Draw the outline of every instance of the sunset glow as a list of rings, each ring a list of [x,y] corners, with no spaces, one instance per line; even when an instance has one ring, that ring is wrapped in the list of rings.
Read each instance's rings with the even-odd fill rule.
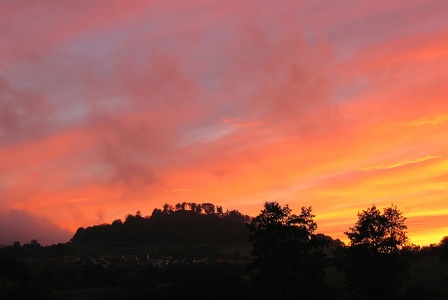
[[[396,204],[406,218],[411,242],[420,245],[438,243],[448,230],[448,1],[209,1],[82,1],[64,2],[44,1],[7,1],[0,4],[0,227],[0,244],[37,239],[44,244],[68,241],[78,227],[110,222],[140,209],[145,216],[165,203],[190,202],[210,202],[254,216],[259,213],[265,201],[277,201],[299,211],[301,206],[312,206],[319,232],[347,241],[343,233],[356,221],[356,213],[374,204],[380,208]]]

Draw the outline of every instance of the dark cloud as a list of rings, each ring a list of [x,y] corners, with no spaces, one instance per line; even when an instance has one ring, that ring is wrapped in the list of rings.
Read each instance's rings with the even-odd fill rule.
[[[95,150],[98,157],[98,162],[106,163],[110,168],[109,180],[113,184],[123,184],[129,188],[141,188],[152,184],[158,179],[153,170],[160,164],[159,160],[165,151],[169,148],[170,142],[169,138],[163,130],[153,125],[151,121],[143,117],[139,117],[135,115],[116,115],[97,115],[91,124],[93,137],[96,139],[97,145]]]
[[[38,217],[33,215],[28,212],[21,210],[12,209],[10,210],[0,210],[0,244],[11,244],[15,241],[19,241],[22,243],[29,243],[33,238],[43,245],[47,245],[68,242],[73,235],[73,233],[67,230],[61,228],[49,220],[43,217]]]

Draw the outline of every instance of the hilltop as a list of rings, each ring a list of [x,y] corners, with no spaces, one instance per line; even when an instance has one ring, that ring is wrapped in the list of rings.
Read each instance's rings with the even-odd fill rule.
[[[112,224],[104,224],[83,228],[79,228],[71,240],[72,243],[93,242],[121,242],[144,243],[194,243],[198,244],[205,243],[224,243],[249,242],[249,231],[246,224],[250,219],[250,217],[242,214],[236,210],[228,210],[224,212],[221,207],[210,203],[205,203],[201,204],[180,202],[174,206],[167,204],[161,209],[154,209],[151,215],[143,217],[139,210],[134,214],[128,214],[125,219],[124,222],[120,219],[113,221]]]

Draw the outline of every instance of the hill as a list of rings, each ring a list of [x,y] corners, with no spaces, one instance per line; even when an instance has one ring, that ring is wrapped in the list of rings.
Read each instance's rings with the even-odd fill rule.
[[[110,224],[105,224],[93,226],[85,228],[79,228],[71,240],[72,243],[89,242],[121,242],[144,243],[193,243],[197,244],[247,242],[249,241],[249,231],[246,225],[250,217],[242,214],[235,210],[223,212],[219,205],[215,210],[215,205],[208,203],[201,204],[191,203],[179,203],[174,206],[166,204],[163,209],[154,209],[152,215],[143,217],[139,211],[134,215],[130,214],[126,216],[125,221],[116,220]]]

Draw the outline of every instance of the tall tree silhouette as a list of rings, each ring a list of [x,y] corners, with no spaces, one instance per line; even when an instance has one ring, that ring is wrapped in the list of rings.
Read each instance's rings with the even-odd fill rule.
[[[408,240],[406,233],[405,218],[396,206],[384,208],[383,213],[377,209],[375,205],[358,214],[358,219],[354,226],[345,233],[351,242],[346,250],[346,260],[345,271],[346,281],[351,292],[352,299],[389,299],[396,298],[399,293],[400,279],[401,275],[407,270],[408,264],[406,257],[401,254],[401,250],[406,244]]]
[[[444,236],[441,240],[439,244],[440,250],[441,259],[446,262],[447,260],[448,262],[448,236]]]
[[[323,268],[324,256],[322,250],[325,241],[316,239],[313,233],[317,227],[311,208],[302,207],[301,215],[295,215],[287,205],[282,207],[278,202],[266,202],[263,209],[259,215],[252,219],[249,225],[253,242],[253,251],[254,261],[251,267],[254,272],[253,281],[260,283],[267,299],[287,299],[300,297],[307,298],[321,298],[319,292],[323,291],[324,284],[323,280],[324,272]]]

